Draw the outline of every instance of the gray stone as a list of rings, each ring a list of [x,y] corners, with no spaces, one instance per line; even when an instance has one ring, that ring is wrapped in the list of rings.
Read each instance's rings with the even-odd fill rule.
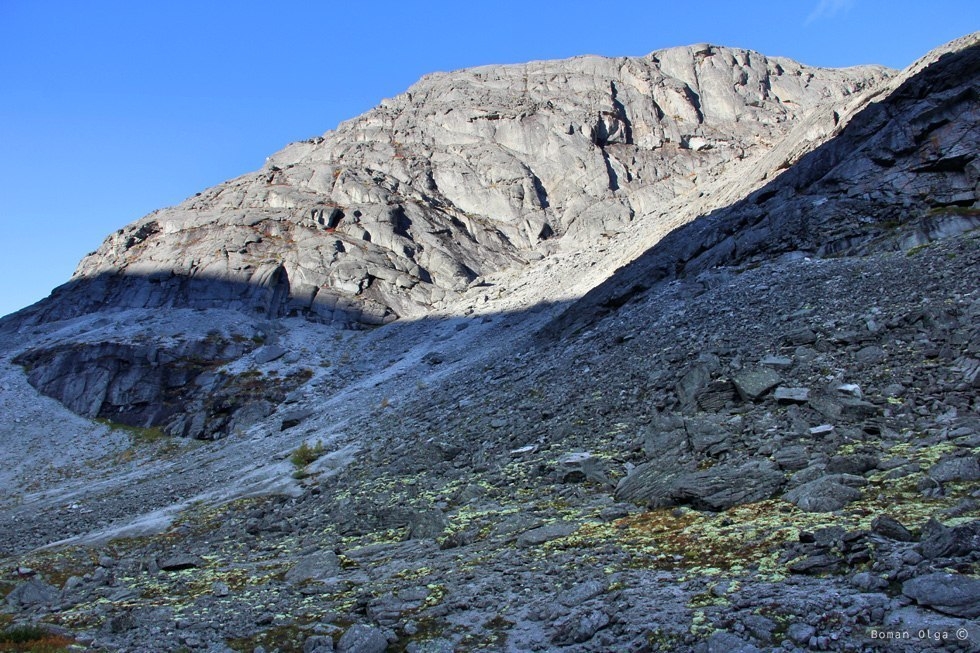
[[[854,397],[859,399],[863,398],[863,393],[859,385],[851,383],[843,384],[837,386],[838,393]]]
[[[772,456],[777,465],[782,469],[793,471],[804,469],[807,465],[809,460],[809,456],[806,448],[801,445],[792,445],[794,446],[781,447],[774,452]]]
[[[689,504],[697,508],[712,510],[723,510],[733,506],[771,498],[785,483],[784,475],[773,467],[769,461],[754,460],[740,465],[719,464],[705,470],[682,472],[664,471],[663,466],[656,462],[646,463],[635,468],[630,474],[620,481],[616,489],[616,499],[644,503],[653,507]]]
[[[281,421],[280,430],[285,430],[297,426],[315,413],[312,409],[292,409],[281,414]]]
[[[859,399],[849,398],[844,398],[839,401],[840,407],[840,414],[843,418],[859,420],[877,416],[879,413],[879,408],[873,404]]]
[[[889,586],[889,582],[885,579],[870,572],[860,572],[853,575],[850,580],[851,584],[857,588],[865,592],[872,592],[884,590]]]
[[[303,653],[331,653],[335,650],[333,638],[326,635],[312,635],[305,640],[303,644]]]
[[[378,628],[363,624],[355,624],[346,630],[337,643],[336,650],[340,653],[384,653],[388,648],[388,642],[383,632]]]
[[[279,345],[270,345],[261,348],[254,353],[254,360],[256,364],[263,365],[276,360],[284,356],[288,352],[285,348]]]
[[[942,483],[958,481],[971,481],[980,479],[980,464],[975,456],[966,457],[951,457],[942,459],[928,470],[928,475],[933,479]]]
[[[201,566],[201,559],[197,556],[189,554],[182,554],[167,558],[159,562],[158,565],[161,570],[172,572],[195,568]]]
[[[969,523],[952,527],[948,527],[931,518],[922,528],[920,549],[923,556],[928,559],[942,558],[960,556],[968,554],[972,551],[980,550],[980,520],[975,520]]]
[[[596,609],[583,614],[573,614],[566,618],[559,621],[555,624],[555,633],[552,638],[552,642],[561,645],[567,645],[585,642],[591,640],[599,630],[607,626],[610,622],[610,616],[603,611]]]
[[[575,607],[602,594],[606,591],[606,584],[593,580],[578,584],[571,588],[562,592],[557,598],[558,602],[567,607]]]
[[[413,512],[409,518],[409,538],[413,540],[426,539],[433,539],[442,535],[448,525],[448,521],[442,510],[434,508],[432,509]]]
[[[566,483],[576,483],[588,481],[605,485],[611,484],[605,470],[605,462],[588,452],[574,452],[562,456],[557,463],[557,474],[559,482]]]
[[[797,621],[790,624],[787,628],[786,634],[789,639],[796,644],[805,646],[816,633],[816,631],[814,627],[804,622]]]
[[[565,537],[575,532],[579,528],[578,524],[570,522],[556,522],[558,523],[549,524],[526,531],[517,538],[517,545],[523,547],[536,546],[557,538]]]
[[[903,525],[898,520],[886,515],[879,515],[872,520],[871,527],[871,531],[888,538],[897,541],[909,542],[915,539],[912,533]]]
[[[861,477],[851,476],[844,474],[835,474],[822,477],[804,484],[792,489],[783,495],[783,499],[796,505],[807,512],[830,512],[839,510],[849,503],[861,499],[862,493],[856,488],[867,484],[867,480]]]
[[[298,584],[307,581],[325,581],[336,577],[340,570],[340,561],[337,555],[332,551],[320,551],[303,557],[286,573],[284,578],[287,583]]]
[[[869,365],[881,362],[886,358],[886,353],[881,347],[875,346],[868,346],[858,350],[855,354],[855,358],[857,362],[863,365]]]
[[[980,617],[980,578],[956,574],[937,572],[907,580],[902,587],[902,593],[915,600],[918,604],[927,606],[944,613],[959,617],[972,618]]]
[[[855,454],[839,455],[831,457],[826,466],[826,472],[833,474],[861,475],[876,468],[878,464],[878,457],[873,454],[860,454]]]
[[[779,369],[787,369],[793,366],[793,361],[790,357],[770,355],[763,358],[760,362],[760,364]]]
[[[54,604],[60,597],[60,593],[58,589],[40,580],[32,579],[19,584],[6,596],[6,603],[13,611],[37,606]]]
[[[760,649],[754,645],[747,642],[733,633],[722,631],[711,634],[707,640],[707,653],[759,653]]]
[[[809,399],[809,389],[796,387],[784,387],[780,386],[775,389],[774,394],[774,399],[780,403],[790,404],[794,403],[801,404],[805,404]]]
[[[741,371],[733,378],[733,382],[740,396],[746,401],[754,401],[777,386],[781,381],[781,376],[771,369],[762,367],[748,369]]]

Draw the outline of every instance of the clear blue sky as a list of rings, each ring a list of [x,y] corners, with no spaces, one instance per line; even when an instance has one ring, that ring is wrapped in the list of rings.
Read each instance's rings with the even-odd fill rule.
[[[980,3],[975,0],[888,1],[852,0],[712,1],[535,2],[531,0],[392,2],[253,0],[218,1],[0,0],[0,280],[0,316],[38,300],[69,277],[80,258],[97,247],[107,234],[157,208],[172,205],[205,188],[260,167],[266,156],[288,143],[318,135],[405,89],[424,73],[476,65],[568,57],[581,54],[640,55],[665,47],[703,42],[742,47],[826,67],[878,63],[901,69],[933,47],[980,28]]]

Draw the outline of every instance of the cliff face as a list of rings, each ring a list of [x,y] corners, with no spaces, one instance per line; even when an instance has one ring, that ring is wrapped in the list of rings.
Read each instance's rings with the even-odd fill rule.
[[[264,169],[211,188],[175,207],[156,212],[111,235],[97,251],[84,259],[57,304],[46,307],[47,320],[107,307],[233,307],[272,316],[299,314],[339,325],[379,324],[441,306],[486,274],[526,264],[561,249],[576,249],[623,231],[633,221],[652,215],[676,198],[703,195],[705,186],[723,178],[740,187],[739,169],[780,145],[791,154],[831,134],[849,97],[880,84],[891,74],[880,66],[828,71],[744,50],[700,45],[655,52],[641,59],[588,57],[508,66],[492,66],[427,76],[403,94],[320,138],[293,144],[270,157]],[[792,146],[783,141],[799,125]]]

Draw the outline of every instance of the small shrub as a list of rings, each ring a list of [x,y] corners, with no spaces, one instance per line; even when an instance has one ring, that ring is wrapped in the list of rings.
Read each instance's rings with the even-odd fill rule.
[[[291,455],[290,459],[297,470],[301,470],[322,456],[325,451],[324,444],[319,440],[315,445],[311,446],[305,442],[300,445]]]

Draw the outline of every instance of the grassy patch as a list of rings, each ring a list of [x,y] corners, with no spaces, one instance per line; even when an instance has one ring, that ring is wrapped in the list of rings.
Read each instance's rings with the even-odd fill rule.
[[[277,650],[283,653],[303,653],[303,644],[308,634],[296,625],[274,627],[251,636],[226,640],[228,647],[234,650],[249,653],[260,646],[270,650]]]
[[[0,632],[0,651],[4,652],[11,651],[34,653],[58,653],[69,650],[75,644],[74,640],[65,636],[55,634],[43,628],[31,625],[11,626]]]
[[[142,427],[130,425],[112,421],[104,418],[98,418],[95,421],[108,427],[113,431],[119,431],[128,434],[134,443],[143,443],[150,444],[159,442],[171,438],[160,427]]]

